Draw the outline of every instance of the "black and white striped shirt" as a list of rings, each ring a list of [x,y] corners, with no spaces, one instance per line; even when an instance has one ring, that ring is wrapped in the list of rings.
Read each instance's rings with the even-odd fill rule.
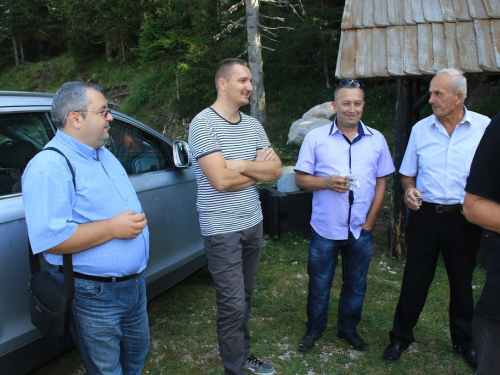
[[[258,149],[270,146],[270,142],[261,124],[254,118],[240,112],[240,121],[233,123],[227,121],[211,108],[209,107],[198,114],[191,122],[189,133],[189,145],[193,160],[193,168],[196,175],[198,186],[197,208],[199,213],[201,232],[204,236],[233,232],[249,228],[262,221],[262,214],[256,184],[239,191],[218,191],[212,186],[198,163],[198,159],[215,152],[221,152],[226,160],[254,160]]]

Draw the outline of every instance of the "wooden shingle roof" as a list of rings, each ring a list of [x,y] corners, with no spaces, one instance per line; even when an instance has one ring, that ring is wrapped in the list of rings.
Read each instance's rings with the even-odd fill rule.
[[[471,73],[500,73],[500,0],[346,0],[342,23],[341,37],[335,77],[342,78],[399,77],[404,76],[433,75],[437,71],[444,68],[454,68]]]

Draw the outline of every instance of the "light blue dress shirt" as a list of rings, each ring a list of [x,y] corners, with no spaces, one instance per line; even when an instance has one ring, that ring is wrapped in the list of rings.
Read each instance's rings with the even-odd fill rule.
[[[420,121],[413,126],[405,154],[399,171],[403,176],[416,177],[416,187],[422,192],[423,200],[427,202],[446,205],[462,203],[465,195],[464,189],[476,149],[490,120],[488,117],[468,110],[464,107],[465,112],[464,117],[457,125],[451,136],[447,132],[436,116],[432,115]]]
[[[394,172],[395,170],[387,144],[382,134],[376,130],[368,127],[360,121],[358,127],[358,135],[352,143],[348,142],[336,126],[336,122],[314,129],[307,134],[301,147],[295,170],[315,176],[322,177],[333,175],[342,175],[347,172],[358,176],[359,188],[353,192],[353,202],[351,207],[349,203],[349,192],[341,193],[326,189],[313,191],[311,225],[318,234],[325,238],[333,240],[347,240],[350,231],[356,239],[360,236],[361,229],[374,198],[375,193],[376,179],[384,177]]]
[[[65,241],[74,234],[79,224],[108,219],[124,211],[142,212],[142,208],[135,191],[123,167],[113,154],[103,147],[96,150],[76,140],[59,129],[55,137],[45,147],[56,147],[65,154],[72,164],[76,178],[76,193],[73,183],[71,173],[65,160],[60,154],[51,150],[40,152],[30,161],[22,177],[23,195],[30,243],[35,254],[51,248]],[[74,272],[98,276],[125,276],[142,272],[146,266],[149,256],[149,233],[147,225],[135,239],[114,239],[93,248],[72,255]],[[43,253],[47,262],[54,265],[62,265],[62,255]]]

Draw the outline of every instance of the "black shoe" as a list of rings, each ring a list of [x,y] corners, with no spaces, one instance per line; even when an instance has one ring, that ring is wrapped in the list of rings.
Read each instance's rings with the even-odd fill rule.
[[[454,350],[461,355],[461,356],[463,360],[471,369],[476,370],[477,368],[477,359],[476,354],[474,349],[465,350],[459,345],[453,345]]]
[[[338,332],[337,335],[340,338],[345,340],[349,342],[349,343],[355,350],[362,351],[367,351],[369,348],[368,344],[355,332],[351,333],[344,333]]]
[[[322,337],[322,333],[312,332],[305,332],[307,333],[303,336],[298,345],[298,350],[303,351],[310,351],[315,345],[315,341],[321,337]]]
[[[402,352],[408,348],[408,346],[403,346],[396,343],[391,342],[386,348],[384,351],[383,356],[383,361],[391,363],[397,362],[401,359],[402,353]]]

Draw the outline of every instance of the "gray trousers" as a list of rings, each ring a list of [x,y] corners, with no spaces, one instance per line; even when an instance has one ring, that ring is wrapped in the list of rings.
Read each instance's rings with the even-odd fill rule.
[[[251,296],[255,288],[262,246],[263,230],[262,221],[260,223],[250,228],[240,231],[209,236],[204,236],[204,244],[208,261],[208,267],[212,277],[216,292],[217,308],[217,329],[219,349],[226,375],[244,375],[243,363],[246,358],[250,357],[250,349],[251,341],[248,323],[251,307]]]

